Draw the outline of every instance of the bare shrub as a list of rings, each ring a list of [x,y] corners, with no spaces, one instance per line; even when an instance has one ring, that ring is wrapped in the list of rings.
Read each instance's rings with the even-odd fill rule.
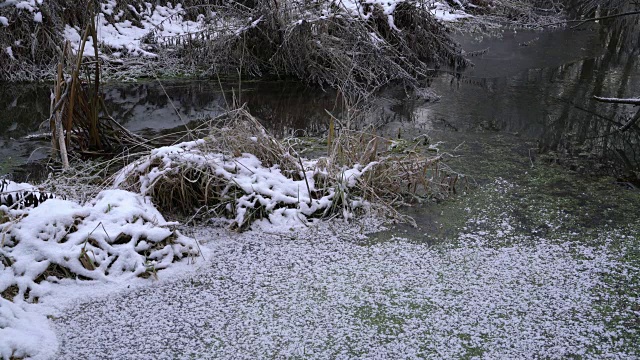
[[[295,1],[277,2],[262,0],[237,3],[211,4],[209,10],[215,12],[220,22],[213,21],[207,30],[200,33],[173,39],[162,39],[162,43],[168,44],[183,43],[182,55],[197,64],[208,65],[211,73],[234,73],[239,70],[246,74],[258,76],[266,74],[297,77],[311,83],[340,87],[343,91],[367,93],[397,79],[413,86],[420,79],[426,77],[433,68],[442,65],[464,66],[466,62],[461,55],[461,51],[425,6],[415,2],[402,2],[395,9],[392,21],[379,5],[362,3],[368,18],[350,14],[336,3],[332,5],[307,3]]]
[[[66,24],[84,26],[84,19],[88,18],[86,2],[70,0],[43,1],[36,12],[14,6],[8,2],[0,6],[0,16],[7,18],[7,26],[0,25],[0,71],[0,79],[12,81],[38,81],[44,78],[53,78],[55,71],[55,67],[63,42],[63,31]],[[41,15],[41,22],[34,21],[34,16],[39,11]]]

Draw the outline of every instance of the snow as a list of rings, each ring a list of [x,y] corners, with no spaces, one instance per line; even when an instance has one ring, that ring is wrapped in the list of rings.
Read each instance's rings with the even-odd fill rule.
[[[424,358],[463,358],[469,348],[482,348],[484,358],[520,358],[524,355],[542,358],[563,358],[582,353],[591,346],[599,348],[603,357],[621,358],[614,345],[600,340],[608,334],[595,307],[592,290],[605,285],[597,275],[617,267],[615,258],[603,248],[577,247],[570,242],[555,244],[543,239],[535,245],[518,244],[497,249],[484,237],[474,234],[461,235],[459,246],[431,247],[397,238],[389,242],[368,246],[358,245],[359,232],[323,223],[306,230],[271,229],[272,233],[258,232],[216,235],[221,230],[201,229],[199,237],[205,241],[212,260],[187,277],[171,279],[116,295],[78,303],[63,311],[54,324],[61,346],[57,356],[68,359],[96,358],[167,359],[178,357],[208,358],[213,354],[218,358]],[[584,358],[601,358],[587,353]]]
[[[439,20],[445,22],[455,22],[461,19],[473,17],[462,10],[458,10],[452,9],[450,5],[446,3],[436,2],[430,6],[430,12]]]
[[[123,359],[220,358],[463,358],[476,348],[483,358],[566,358],[578,354],[585,358],[630,358],[622,342],[612,341],[626,330],[608,328],[597,304],[612,286],[602,275],[615,274],[627,279],[639,270],[619,263],[621,251],[637,234],[611,229],[599,233],[597,245],[585,245],[576,240],[576,234],[556,234],[554,239],[517,234],[517,220],[510,217],[506,209],[495,218],[487,217],[487,209],[469,209],[467,228],[451,241],[435,246],[397,237],[367,244],[365,233],[380,229],[381,219],[364,217],[353,223],[325,221],[292,228],[285,223],[258,222],[252,230],[239,234],[217,227],[191,228],[192,236],[200,240],[205,261],[178,263],[157,272],[157,280],[136,278],[129,271],[84,273],[95,281],[48,280],[34,286],[29,279],[39,272],[44,258],[65,262],[64,254],[79,258],[67,250],[91,233],[97,242],[108,241],[105,230],[113,239],[118,231],[160,239],[166,222],[145,197],[121,190],[106,190],[86,206],[54,198],[33,209],[9,231],[26,246],[9,246],[10,255],[17,260],[10,268],[0,263],[0,274],[28,285],[39,298],[38,304],[0,300],[0,357],[28,355],[44,359],[118,358]],[[165,160],[182,153],[195,162],[206,160],[191,154],[202,142],[193,142],[157,149],[155,155]],[[499,179],[495,184],[495,201],[489,207],[500,207],[502,197],[509,197],[513,184]],[[254,172],[262,173],[258,160],[246,154],[236,159]],[[66,235],[61,231],[76,218],[83,218],[76,231]],[[96,264],[106,253],[95,247]],[[147,226],[134,218],[146,218]],[[134,260],[130,268],[136,269],[139,263]],[[135,258],[132,243],[128,253]],[[640,303],[636,297],[627,301]]]
[[[117,1],[111,0],[101,4],[101,11],[96,17],[98,42],[111,49],[123,52],[130,56],[157,57],[150,46],[144,43],[144,37],[153,34],[158,40],[161,45],[167,40],[202,31],[206,25],[203,19],[196,21],[188,21],[183,18],[184,9],[180,3],[173,6],[169,3],[165,6],[158,5],[153,8],[148,2],[138,8],[132,5],[128,5],[132,11],[138,14],[142,27],[135,26],[128,20],[118,21],[120,15],[115,15],[116,22],[109,21],[105,15],[112,15]],[[67,26],[65,30],[65,38],[70,41],[75,50],[79,49],[82,29]],[[94,56],[92,38],[85,45],[85,56]]]
[[[4,358],[30,356],[37,358],[40,353],[49,353],[49,357],[57,348],[57,340],[49,328],[47,321],[33,312],[34,303],[47,296],[59,286],[81,282],[128,282],[146,273],[153,275],[159,270],[167,268],[175,261],[185,257],[197,255],[195,240],[187,238],[171,229],[176,224],[166,222],[162,216],[144,197],[122,190],[105,190],[85,206],[63,199],[49,199],[35,207],[11,209],[5,205],[0,205],[2,244],[0,248],[0,293],[13,286],[17,290],[12,302],[3,298],[0,305],[0,356]],[[34,191],[34,187],[28,184],[5,182],[2,190],[14,192]]]
[[[118,4],[116,0],[107,0],[100,3],[99,13],[96,15],[97,33],[101,57],[109,57],[111,53],[118,53],[119,57],[126,55],[136,57],[156,58],[158,45],[162,46],[190,34],[197,34],[211,25],[205,16],[198,17],[196,21],[184,20],[184,6],[180,3],[168,3],[164,6],[143,2],[136,5],[128,5],[129,9],[139,17],[139,25],[134,25],[130,20],[122,20],[123,10],[116,12]],[[394,22],[394,13],[398,5],[409,0],[341,0],[337,3],[341,10],[352,16],[368,19],[371,14],[365,12],[362,4],[368,4],[381,8],[386,16],[390,27],[398,31]],[[443,2],[436,2],[428,6],[428,10],[439,20],[449,22],[471,16],[460,10],[454,10],[447,4]],[[13,6],[18,9],[33,13],[33,21],[39,23],[43,22],[43,16],[39,8],[43,1],[7,1],[5,6]],[[70,41],[76,51],[80,49],[81,35],[84,30],[65,23],[64,38]],[[228,24],[232,32],[237,36],[249,29],[256,26],[264,19],[261,17],[254,20],[249,19],[249,25],[235,24]],[[84,56],[94,56],[93,39],[89,38],[85,46]],[[153,45],[145,43],[147,36],[153,36],[157,45]],[[9,22],[6,17],[0,17],[0,24],[7,27]],[[325,3],[325,13],[328,14],[329,3]],[[110,49],[106,54],[101,51],[106,47]],[[214,13],[211,17],[218,21]]]
[[[50,323],[46,317],[34,311],[35,305],[29,304],[16,304],[0,297],[0,357],[4,359],[17,358],[24,358],[28,356],[32,359],[47,359],[58,350],[58,341],[54,332],[51,328]]]
[[[15,57],[13,55],[13,51],[11,46],[10,46],[6,48],[5,47],[5,51],[10,58],[14,60],[15,60]]]
[[[366,20],[372,15],[370,13],[366,13],[362,5],[363,4],[372,5],[382,9],[384,14],[387,15],[390,28],[399,31],[395,25],[393,15],[398,5],[405,2],[410,2],[407,0],[339,0],[338,4],[350,14]],[[454,22],[464,18],[472,17],[470,15],[461,10],[452,9],[450,5],[442,2],[434,2],[434,3],[427,5],[430,12],[439,20],[445,22]]]
[[[32,185],[27,183],[18,183],[0,178],[0,205],[8,205],[12,209],[24,207],[25,203],[25,196],[32,195],[36,198],[41,201],[46,197],[53,197],[51,193],[44,192]],[[5,50],[11,55],[9,47],[9,50]]]
[[[18,9],[28,10],[30,12],[34,12],[36,8],[36,5],[34,1],[32,0],[30,1],[23,1],[17,2],[14,6]]]

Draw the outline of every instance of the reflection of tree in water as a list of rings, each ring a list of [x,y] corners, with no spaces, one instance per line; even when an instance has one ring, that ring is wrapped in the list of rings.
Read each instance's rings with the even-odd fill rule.
[[[217,105],[220,97],[219,92],[214,89],[206,89],[211,86],[201,82],[188,82],[171,82],[165,85],[161,86],[156,82],[126,85],[118,84],[114,87],[106,86],[106,101],[111,115],[123,124],[136,120],[133,109],[137,107],[147,110],[170,108],[170,99],[182,114],[189,114],[194,111],[203,112],[213,105]]]
[[[614,163],[613,169],[631,171],[640,171],[640,129],[637,124],[624,131],[617,131],[637,110],[627,105],[599,103],[593,100],[593,96],[615,97],[640,97],[640,83],[637,59],[640,48],[640,17],[634,16],[620,19],[610,24],[602,24],[600,31],[601,42],[607,48],[602,56],[550,70],[557,73],[549,75],[563,79],[574,79],[570,81],[549,82],[549,88],[545,92],[551,97],[546,100],[554,106],[545,124],[545,130],[541,140],[541,150],[546,151],[556,151],[573,156],[587,157],[592,156],[605,157]]]
[[[2,137],[9,137],[16,138],[24,136],[37,130],[39,125],[48,118],[50,108],[49,99],[50,91],[48,85],[36,84],[18,84],[6,83],[0,85],[0,133]]]
[[[238,84],[223,84],[223,92],[217,81],[167,81],[161,86],[156,82],[123,86],[119,84],[115,87],[107,88],[106,101],[112,116],[125,125],[135,122],[140,113],[150,113],[159,109],[168,109],[170,114],[174,112],[173,105],[177,108],[184,120],[189,121],[209,115],[216,115],[231,105],[235,96],[237,102],[246,103],[252,113],[263,122],[266,127],[280,135],[285,135],[296,129],[305,129],[315,133],[328,125],[328,115],[323,111],[335,109],[335,92],[310,88],[300,82],[250,82],[242,84],[242,94],[238,95]]]

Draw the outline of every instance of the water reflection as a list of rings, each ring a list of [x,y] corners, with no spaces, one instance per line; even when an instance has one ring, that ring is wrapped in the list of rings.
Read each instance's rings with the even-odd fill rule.
[[[477,66],[464,74],[444,75],[434,79],[431,85],[442,97],[440,102],[426,106],[405,102],[405,112],[413,112],[413,121],[427,129],[447,131],[502,131],[537,139],[542,152],[552,151],[573,158],[593,159],[592,165],[600,167],[603,172],[619,171],[618,176],[635,176],[628,171],[640,171],[640,123],[623,133],[615,130],[639,109],[631,106],[599,103],[593,100],[593,95],[624,98],[640,96],[640,70],[638,60],[640,30],[639,17],[629,17],[610,24],[599,24],[583,29],[546,33],[534,32],[511,35],[500,40],[487,40],[465,44],[471,50],[490,48],[486,54],[474,59]],[[603,156],[611,162],[599,160]]]
[[[173,81],[160,84],[156,82],[106,87],[105,99],[112,116],[134,132],[152,133],[164,129],[176,128],[197,119],[219,115],[234,102],[242,104],[246,103],[250,111],[263,121],[264,125],[277,134],[285,134],[292,129],[305,129],[313,131],[323,127],[327,123],[328,116],[323,109],[334,109],[340,105],[336,103],[336,92],[310,88],[298,82],[288,81],[254,82],[245,82],[241,84],[226,84],[221,86],[215,81],[189,81],[177,82]]]
[[[267,128],[279,136],[288,135],[297,129],[304,129],[312,133],[322,132],[328,124],[328,116],[324,109],[330,110],[337,116],[341,115],[342,104],[336,101],[335,91],[310,88],[299,82],[290,81],[246,82],[239,84],[220,84],[216,81],[162,81],[151,81],[132,84],[105,84],[104,89],[106,106],[113,117],[134,132],[153,137],[162,130],[175,129],[201,119],[219,115],[233,103],[246,104],[251,112],[261,120]],[[6,159],[12,157],[22,161],[42,158],[47,155],[49,145],[47,141],[25,140],[24,136],[38,132],[40,124],[49,117],[50,84],[6,84],[0,87],[0,134],[0,156]],[[46,131],[46,127],[39,130]]]

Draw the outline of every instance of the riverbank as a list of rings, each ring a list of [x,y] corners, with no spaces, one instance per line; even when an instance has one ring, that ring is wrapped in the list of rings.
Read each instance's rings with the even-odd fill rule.
[[[267,75],[292,76],[309,83],[340,87],[344,90],[364,90],[397,80],[412,82],[422,77],[435,67],[452,65],[459,68],[465,64],[462,52],[447,34],[447,27],[457,27],[456,23],[466,23],[463,27],[477,31],[495,31],[506,23],[524,29],[557,22],[561,11],[553,3],[533,5],[526,1],[496,1],[491,4],[477,1],[458,1],[453,4],[435,1],[349,1],[308,3],[296,0],[289,0],[282,3],[266,1],[227,3],[214,3],[191,0],[173,4],[161,5],[138,1],[103,1],[97,9],[62,0],[32,1],[7,1],[0,9],[0,25],[5,30],[0,37],[0,81],[40,81],[55,78],[55,66],[66,40],[76,52],[80,50],[84,37],[87,41],[83,54],[100,62],[103,70],[103,78],[130,81],[145,77],[209,77],[243,74],[255,77]],[[86,33],[85,29],[92,21],[97,25],[95,34]],[[347,61],[352,64],[350,73],[343,63]],[[97,55],[93,49],[93,41],[98,43]],[[400,55],[405,57],[404,61],[397,61]],[[406,36],[408,32],[418,36]]]

